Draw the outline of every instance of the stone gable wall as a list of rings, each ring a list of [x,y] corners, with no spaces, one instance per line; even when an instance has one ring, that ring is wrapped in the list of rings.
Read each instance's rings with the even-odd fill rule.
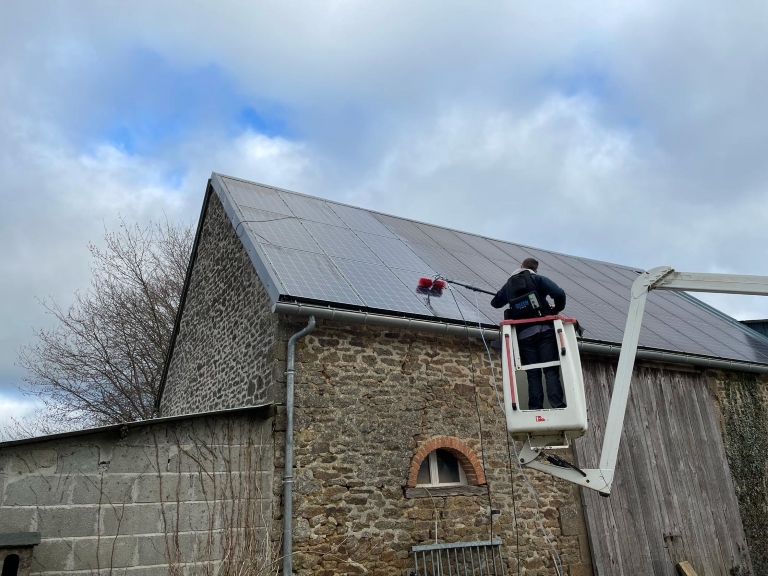
[[[161,414],[165,416],[205,412],[273,402],[275,391],[272,386],[274,380],[277,316],[271,312],[269,298],[218,197],[213,193],[210,197],[185,305],[161,404]]]
[[[185,573],[191,576],[217,573],[223,557],[269,564],[277,558],[270,531],[273,501],[273,417],[264,410],[229,416],[211,416],[128,429],[127,435],[116,430],[0,448],[0,533],[41,532],[41,543],[32,549],[31,575],[79,576],[100,573],[115,573],[154,576]]]
[[[364,573],[403,575],[414,569],[410,546],[426,543],[488,540],[491,536],[502,539],[507,574],[517,573],[517,536],[514,519],[512,481],[519,528],[519,549],[522,574],[554,574],[552,554],[536,523],[536,505],[515,465],[511,478],[503,417],[490,381],[491,375],[483,344],[472,342],[471,355],[476,369],[477,409],[467,339],[352,325],[344,326],[320,321],[317,329],[297,345],[294,529],[295,566],[299,574],[341,574]],[[556,546],[568,575],[591,575],[591,562],[579,492],[575,486],[527,469],[528,477],[537,494],[544,528]],[[455,437],[472,449],[484,463],[488,486],[470,486],[457,495],[447,495],[436,489],[420,497],[406,497],[406,490],[418,495],[420,489],[406,489],[411,461],[420,447],[436,437]],[[307,324],[304,319],[286,319],[282,331],[285,337]],[[277,432],[275,466],[282,466],[283,433]],[[572,459],[569,450],[562,455]]]

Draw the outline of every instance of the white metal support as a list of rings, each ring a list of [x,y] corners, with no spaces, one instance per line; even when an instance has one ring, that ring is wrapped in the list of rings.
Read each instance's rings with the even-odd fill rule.
[[[619,360],[606,424],[599,468],[607,470],[614,470],[617,458],[631,380],[648,292],[653,283],[658,281],[671,272],[671,268],[657,268],[639,277],[633,284],[629,310],[624,332]]]
[[[613,476],[613,470],[588,469],[579,471],[573,468],[567,468],[537,461],[539,457],[543,455],[543,449],[536,447],[537,442],[535,438],[530,438],[525,443],[519,454],[521,464],[571,482],[597,491],[605,495],[610,494]],[[543,440],[542,444],[553,445],[552,438]]]
[[[676,272],[669,267],[669,272],[652,285],[650,289],[659,290],[682,290],[692,292],[701,292],[755,295],[768,295],[768,277],[761,276]]]
[[[580,471],[536,461],[542,454],[535,438],[528,437],[520,454],[521,464],[600,492],[604,495],[610,495],[619,448],[634,365],[647,295],[650,290],[677,290],[755,295],[768,295],[768,277],[701,273],[682,273],[665,266],[655,268],[638,277],[632,287],[630,305],[607,419],[599,469],[585,469]]]

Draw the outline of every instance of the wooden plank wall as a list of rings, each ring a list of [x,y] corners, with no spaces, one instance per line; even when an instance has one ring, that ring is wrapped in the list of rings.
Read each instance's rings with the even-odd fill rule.
[[[641,367],[636,369],[631,388],[612,496],[605,499],[592,490],[582,490],[594,565],[599,576],[649,574],[675,576],[675,564],[688,560],[699,576],[727,576],[753,574],[734,489],[714,408],[704,377],[700,373]],[[601,360],[583,359],[590,428],[588,434],[575,442],[576,459],[582,468],[597,468],[615,372],[615,365]]]

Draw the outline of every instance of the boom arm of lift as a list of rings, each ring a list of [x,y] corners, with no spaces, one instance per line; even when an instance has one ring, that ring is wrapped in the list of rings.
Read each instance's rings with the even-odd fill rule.
[[[677,272],[669,267],[657,267],[643,274],[633,283],[630,304],[609,411],[605,427],[604,440],[598,469],[580,469],[568,466],[565,461],[558,461],[559,466],[536,461],[542,453],[539,448],[531,445],[531,439],[526,441],[520,454],[522,464],[597,491],[607,497],[611,491],[631,381],[647,294],[652,290],[668,290],[755,295],[768,295],[768,277],[719,274]]]

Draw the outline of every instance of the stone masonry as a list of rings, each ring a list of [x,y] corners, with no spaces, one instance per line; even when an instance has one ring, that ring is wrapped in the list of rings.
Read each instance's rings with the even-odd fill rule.
[[[297,354],[294,548],[298,573],[330,575],[347,573],[406,574],[414,567],[409,547],[422,543],[475,541],[501,537],[507,573],[517,573],[518,546],[522,574],[554,574],[553,554],[537,523],[536,504],[512,458],[511,476],[504,420],[491,380],[491,372],[482,343],[412,332],[395,332],[382,328],[323,323],[300,344]],[[538,499],[542,527],[560,555],[566,573],[576,575],[592,574],[589,547],[578,488],[527,469],[527,475]],[[488,484],[458,490],[432,489],[429,494],[406,488],[412,459],[435,438],[453,438],[472,449],[483,466]],[[285,334],[297,331],[305,322],[293,319],[284,329]],[[276,466],[281,466],[281,439],[276,437]],[[469,477],[472,466],[464,466]]]
[[[121,573],[134,576],[158,576],[170,574],[209,574],[216,570],[225,554],[231,559],[269,564],[275,551],[266,527],[272,514],[273,472],[272,432],[273,420],[267,408],[229,414],[165,422],[161,421],[43,441],[32,440],[0,446],[0,533],[39,532],[43,540],[32,549],[31,575],[83,575],[119,569]]]
[[[211,193],[202,225],[202,231],[180,327],[174,348],[162,400],[161,412],[165,416],[212,411],[261,404],[272,401],[275,363],[274,354],[277,316],[271,313],[267,295],[217,196]]]

